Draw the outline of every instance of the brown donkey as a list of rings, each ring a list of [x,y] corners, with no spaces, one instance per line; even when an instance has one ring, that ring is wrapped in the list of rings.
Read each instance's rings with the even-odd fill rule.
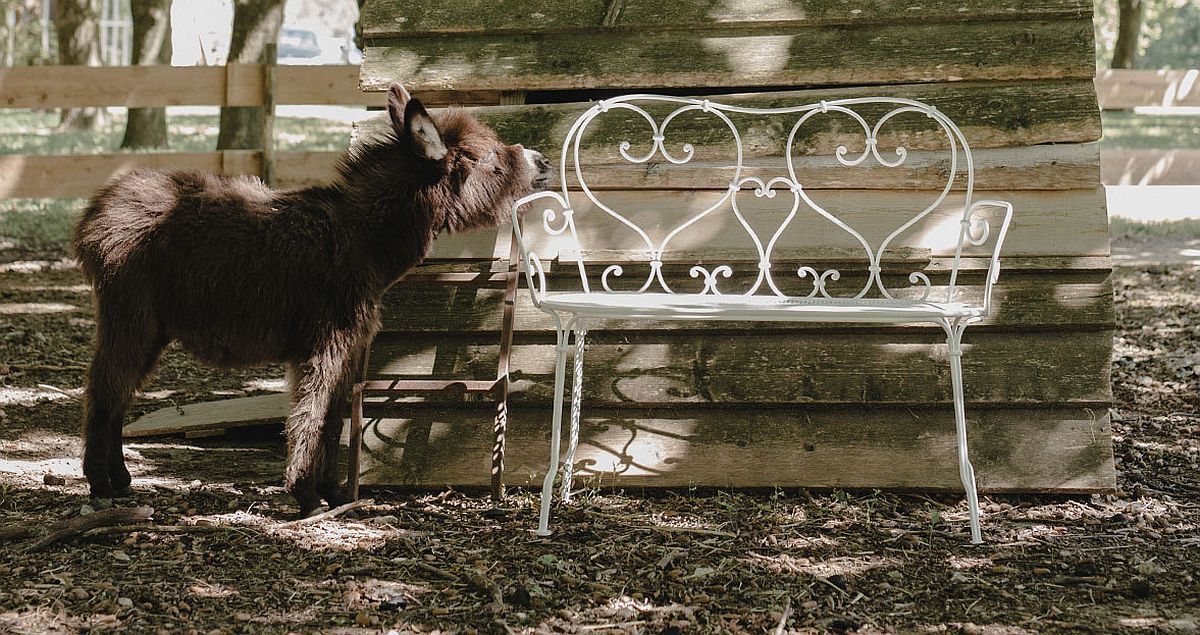
[[[95,498],[107,499],[127,492],[131,481],[122,453],[122,421],[133,394],[155,366],[163,348],[174,339],[205,363],[226,367],[278,362],[288,366],[294,404],[285,424],[289,450],[284,483],[306,516],[325,500],[331,507],[349,501],[336,476],[336,456],[342,422],[338,408],[352,373],[378,329],[378,305],[385,290],[422,260],[439,233],[494,227],[509,216],[512,202],[549,182],[549,163],[540,153],[500,142],[494,132],[464,112],[452,110],[435,118],[401,86],[393,84],[387,105],[394,133],[350,152],[340,165],[338,178],[332,184],[290,191],[273,191],[254,178],[216,176],[202,173],[138,171],[119,178],[95,194],[76,229],[73,247],[95,290],[97,346],[86,389],[83,469]]]

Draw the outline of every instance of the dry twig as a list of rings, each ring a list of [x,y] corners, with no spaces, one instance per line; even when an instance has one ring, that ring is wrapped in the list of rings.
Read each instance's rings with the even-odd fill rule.
[[[113,508],[97,511],[90,514],[69,519],[51,527],[49,533],[44,537],[28,547],[27,552],[34,552],[42,550],[56,543],[76,537],[90,530],[117,525],[130,525],[136,523],[148,522],[154,513],[154,509],[150,507],[136,507],[132,508]]]
[[[360,499],[342,505],[319,514],[296,520],[275,524],[270,529],[277,529],[290,528],[314,523],[339,516],[351,510],[367,505],[375,504],[373,499]]]

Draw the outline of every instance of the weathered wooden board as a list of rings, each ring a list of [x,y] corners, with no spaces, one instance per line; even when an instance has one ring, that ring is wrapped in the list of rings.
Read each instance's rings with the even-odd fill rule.
[[[1102,131],[1092,81],[1067,80],[993,83],[982,82],[837,88],[725,95],[713,98],[727,104],[758,108],[786,107],[833,99],[882,95],[928,102],[956,122],[973,150],[1002,147],[1024,147],[1049,143],[1079,143],[1099,140]],[[570,103],[471,108],[481,120],[496,129],[503,140],[536,148],[556,161],[569,127],[591,104]],[[581,157],[586,166],[617,162],[619,144],[625,140],[634,145],[629,152],[638,152],[651,141],[645,121],[626,111],[611,111],[595,121],[582,140]],[[686,141],[695,147],[695,161],[729,161],[734,149],[728,127],[711,116],[682,116],[668,129],[667,144],[672,149]],[[851,149],[864,147],[862,128],[847,117],[830,114],[808,120],[794,142],[793,155],[833,155],[839,144]],[[781,156],[797,116],[783,116],[734,116],[734,122],[755,122],[741,133],[746,157]],[[879,134],[880,149],[904,145],[908,150],[943,149],[947,143],[945,134],[932,119],[919,116],[897,116]],[[355,138],[363,138],[384,133],[389,125],[383,116],[356,123]],[[866,106],[859,108],[864,116],[883,113],[887,108]],[[647,110],[660,115],[671,110],[653,107]]]
[[[1109,252],[1108,224],[1103,188],[1082,190],[976,192],[977,198],[1011,201],[1015,211],[1004,249],[1004,256],[1105,255]],[[936,200],[938,193],[917,191],[831,190],[809,193],[812,199],[862,234],[874,246],[880,245],[882,239]],[[676,225],[718,202],[724,193],[691,191],[597,192],[597,198],[644,229],[655,243],[663,240]],[[676,235],[666,247],[666,257],[686,260],[685,254],[709,254],[708,261],[731,257],[734,253],[756,254],[753,243],[727,203]],[[776,252],[783,260],[819,256],[821,251],[843,251],[865,261],[867,256],[853,237],[802,204],[799,213],[778,240]],[[647,260],[648,248],[643,239],[580,195],[572,196],[580,248],[591,252],[620,251],[626,261]],[[894,241],[895,246],[931,250],[935,256],[953,255],[958,240],[963,197],[949,196],[923,220]],[[749,191],[739,194],[739,207],[765,244],[789,211],[792,197],[786,191],[773,199],[757,198]],[[525,227],[526,243],[545,261],[560,257],[578,259],[568,235],[549,237],[539,222],[544,204],[527,213]],[[994,243],[963,250],[966,254],[989,255]]]
[[[1032,3],[1025,0],[1001,0],[985,3],[967,3],[957,0],[934,0],[917,3],[886,0],[790,0],[766,2],[715,3],[710,0],[674,0],[670,2],[644,2],[625,0],[476,0],[449,2],[442,0],[379,0],[367,3],[360,20],[367,39],[393,36],[414,37],[455,34],[595,32],[599,26],[617,31],[702,29],[716,25],[800,28],[890,22],[946,22],[991,21],[1038,18],[1090,18],[1093,6],[1085,0],[1048,0]]]
[[[705,334],[603,331],[593,334],[585,356],[584,396],[589,403],[618,404],[714,403],[765,404],[800,403],[930,403],[950,401],[949,363],[943,334],[929,332],[779,333]],[[964,340],[963,366],[966,398],[970,401],[994,403],[1085,403],[1104,408],[1111,401],[1110,378],[1111,331],[1087,332],[968,333]],[[383,334],[376,341],[371,354],[370,376],[384,378],[422,378],[433,372],[435,359],[454,359],[453,367],[438,376],[477,379],[495,378],[497,344],[467,344],[452,338]],[[510,365],[521,373],[511,389],[512,402],[549,404],[554,388],[554,344],[517,333]]]
[[[108,106],[141,107],[193,105],[263,106],[264,66],[255,64],[230,64],[224,66],[192,67],[148,66],[100,67],[76,66],[35,66],[0,69],[0,108],[34,108]],[[362,92],[358,86],[359,66],[330,65],[326,66],[277,66],[276,104],[317,104],[382,106],[386,104],[386,94]],[[431,90],[416,93],[425,103],[441,105],[501,104],[499,91],[455,91]]]
[[[151,412],[125,426],[122,434],[126,438],[181,434],[194,436],[219,434],[231,428],[282,422],[290,408],[290,395],[285,393],[265,395],[192,404],[180,407],[172,406]]]
[[[1111,273],[1107,270],[1083,271],[1066,274],[1041,274],[1006,270],[993,294],[996,313],[970,329],[972,333],[982,330],[998,332],[1063,329],[1107,329],[1113,326]],[[488,342],[495,338],[501,326],[501,306],[504,290],[496,289],[401,284],[385,295],[382,320],[384,331],[398,334],[435,333],[478,336],[477,341]],[[659,321],[607,319],[588,322],[597,333],[660,330],[702,332],[762,332],[768,330],[805,331],[828,330],[831,325],[818,323],[768,324],[759,322]],[[554,333],[554,320],[533,305],[527,289],[520,289],[515,302],[516,329],[522,333]],[[981,294],[980,275],[961,276],[959,283],[965,297],[972,298]],[[889,327],[873,324],[841,327],[878,331]],[[554,281],[568,289],[578,279],[564,278]],[[942,290],[941,281],[936,275],[934,293]],[[695,282],[684,277],[679,282]],[[926,324],[927,329],[939,328]]]
[[[373,39],[365,50],[360,83],[365,91],[381,90],[396,77],[416,89],[501,90],[635,89],[706,86],[711,87],[849,85],[1077,77],[1090,79],[1095,73],[1091,18],[1065,20],[1049,20],[953,23],[910,21],[904,24],[867,24],[846,28],[813,29],[799,32],[793,27],[730,27],[680,31],[599,31],[563,34],[471,34],[461,37]]]
[[[953,416],[949,406],[933,408],[911,407],[831,408],[801,405],[782,409],[718,409],[700,408],[584,410],[578,456],[581,475],[591,484],[614,487],[684,487],[698,485],[723,487],[906,488],[961,490],[956,457]],[[986,408],[967,407],[970,451],[980,489],[991,492],[1032,491],[1099,492],[1115,490],[1110,421],[1106,410],[1072,407],[1036,408]],[[480,409],[424,408],[411,410],[404,419],[374,419],[367,427],[361,472],[364,484],[461,485],[488,484],[491,446],[491,418]],[[510,410],[505,481],[511,485],[538,487],[549,460],[549,409],[516,407]]]

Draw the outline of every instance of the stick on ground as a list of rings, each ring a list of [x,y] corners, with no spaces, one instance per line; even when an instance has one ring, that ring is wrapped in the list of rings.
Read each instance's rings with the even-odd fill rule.
[[[47,535],[28,547],[27,552],[34,552],[39,551],[59,542],[74,538],[89,530],[104,527],[118,525],[128,525],[149,522],[154,512],[152,507],[135,507],[133,508],[113,508],[97,511],[90,514],[69,519],[51,527]]]

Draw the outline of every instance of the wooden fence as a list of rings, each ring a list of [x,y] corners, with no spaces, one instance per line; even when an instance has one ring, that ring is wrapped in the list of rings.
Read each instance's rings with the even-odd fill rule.
[[[0,108],[53,108],[99,106],[146,107],[188,105],[229,106],[261,106],[268,103],[281,104],[383,106],[385,95],[360,91],[358,66],[272,66],[232,64],[206,67],[82,67],[78,66],[18,67],[0,70]],[[270,153],[265,166],[263,150],[230,150],[208,152],[114,153],[88,155],[38,155],[0,154],[0,198],[85,197],[114,175],[137,168],[188,168],[228,174],[271,174],[275,186],[296,187],[321,182],[332,174],[340,151],[294,151]],[[1200,69],[1182,71],[1115,70],[1102,72],[1095,80],[1100,103],[1103,109],[1125,109],[1138,106],[1200,106]],[[1153,150],[1104,150],[1101,154],[1101,179],[1105,185],[1200,185],[1200,150],[1157,149]],[[453,102],[466,105],[501,104],[505,96],[499,91],[454,92]],[[429,104],[444,105],[451,99],[449,91],[427,91],[419,95]]]

